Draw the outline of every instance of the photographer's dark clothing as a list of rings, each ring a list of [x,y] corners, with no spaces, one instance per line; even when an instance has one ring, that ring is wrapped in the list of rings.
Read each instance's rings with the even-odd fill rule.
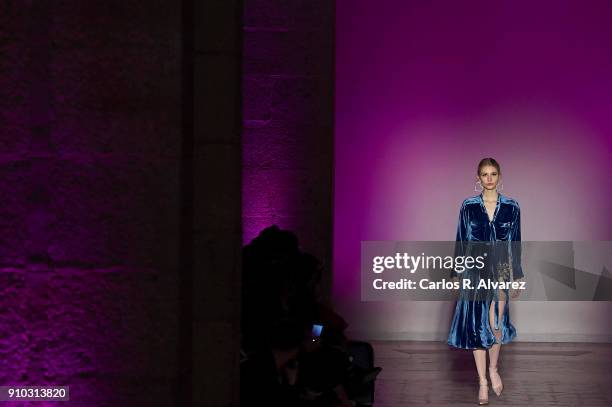
[[[297,389],[284,381],[281,374],[277,370],[273,354],[270,350],[266,352],[261,352],[250,357],[240,365],[241,385],[240,384],[241,400],[241,406],[269,406],[273,407],[282,406],[290,407],[303,405],[298,395]]]

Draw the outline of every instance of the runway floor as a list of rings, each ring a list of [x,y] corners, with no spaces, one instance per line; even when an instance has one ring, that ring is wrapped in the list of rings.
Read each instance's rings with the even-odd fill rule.
[[[612,406],[612,344],[558,343],[514,343],[502,345],[499,368],[504,385],[502,396],[498,398],[489,386],[489,406],[533,406],[537,407],[556,406]],[[370,341],[374,347],[376,365],[384,368],[376,380],[375,407],[421,406],[477,406],[478,381],[472,351],[451,348],[444,342],[394,341]]]

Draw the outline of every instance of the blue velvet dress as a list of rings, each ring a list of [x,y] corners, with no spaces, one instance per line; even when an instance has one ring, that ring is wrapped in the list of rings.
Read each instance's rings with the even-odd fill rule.
[[[514,280],[523,277],[520,248],[520,210],[517,200],[498,194],[497,204],[492,220],[488,217],[482,194],[465,199],[461,206],[457,231],[457,243],[455,255],[469,255],[474,256],[483,251],[494,253],[483,269],[473,267],[460,272],[453,271],[451,276],[457,276],[460,280],[467,279],[475,282],[481,279],[492,279],[496,281],[510,281],[510,274]],[[495,317],[494,326],[502,331],[501,343],[506,344],[512,341],[516,335],[516,329],[510,322],[508,289],[503,290],[506,298],[503,315],[499,321],[498,304],[501,289],[478,289],[460,288],[447,343],[455,348],[470,349],[488,348],[497,342],[489,323],[489,311],[491,302],[495,302]],[[500,268],[504,263],[506,268]]]

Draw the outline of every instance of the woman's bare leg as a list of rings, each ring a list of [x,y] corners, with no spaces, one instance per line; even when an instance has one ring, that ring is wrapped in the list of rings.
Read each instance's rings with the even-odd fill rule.
[[[491,304],[489,315],[489,320],[491,328],[496,338],[499,343],[493,344],[489,350],[489,372],[491,379],[493,389],[497,395],[500,395],[503,388],[503,384],[498,372],[498,361],[501,348],[502,332],[502,324],[506,299],[505,292],[501,290],[499,291],[498,314],[498,330],[495,329],[495,304],[494,300]]]
[[[482,349],[474,349],[473,353],[477,369],[479,381],[479,390],[478,397],[479,401],[483,401],[488,400],[488,391],[486,373],[486,350]]]
[[[502,338],[502,324],[504,313],[504,309],[506,300],[506,296],[505,291],[499,290],[498,312],[498,329],[495,328],[495,301],[491,301],[489,312],[489,319],[490,327],[497,341],[501,342]]]
[[[477,370],[479,379],[482,383],[487,381],[486,374],[486,351],[483,349],[474,349],[473,352]]]

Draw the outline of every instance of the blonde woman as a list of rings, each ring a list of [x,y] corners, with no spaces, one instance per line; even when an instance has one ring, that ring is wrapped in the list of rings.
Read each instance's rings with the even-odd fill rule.
[[[466,279],[475,284],[483,279],[499,281],[521,280],[523,276],[520,260],[520,242],[521,238],[520,227],[520,209],[517,201],[498,192],[501,174],[500,164],[492,158],[485,158],[480,161],[477,168],[477,183],[482,189],[480,194],[464,200],[461,206],[456,240],[463,253],[468,245],[473,250],[486,250],[495,252],[485,268],[481,270],[474,268],[466,270],[461,273],[453,272],[453,279]],[[487,351],[489,355],[489,364],[488,369],[492,387],[495,393],[500,396],[503,389],[503,383],[497,368],[502,344],[510,343],[516,337],[516,330],[510,321],[509,300],[518,296],[519,290],[514,290],[509,294],[509,289],[468,288],[460,290],[455,309],[448,338],[448,344],[457,348],[472,350],[479,380],[478,405],[488,404],[488,388],[486,359]]]

